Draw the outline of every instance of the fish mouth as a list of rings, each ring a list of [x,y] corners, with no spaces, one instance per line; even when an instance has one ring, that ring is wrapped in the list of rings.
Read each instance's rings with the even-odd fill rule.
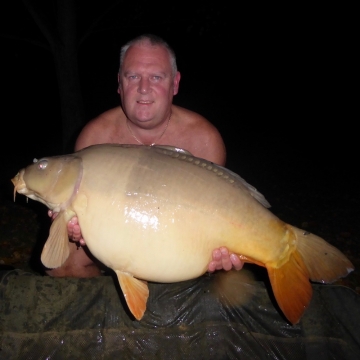
[[[14,201],[15,203],[16,193],[17,192],[21,194],[25,194],[28,193],[28,188],[27,190],[26,184],[23,178],[24,172],[25,172],[23,168],[22,170],[19,171],[11,180],[14,186]]]

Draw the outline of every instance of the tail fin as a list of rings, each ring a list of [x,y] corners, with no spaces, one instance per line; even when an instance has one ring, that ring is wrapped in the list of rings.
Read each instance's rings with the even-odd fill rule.
[[[343,277],[347,276],[350,272],[354,270],[354,266],[342,252],[318,236],[305,231],[290,225],[287,226],[296,234],[297,240],[297,249],[301,255],[306,266],[309,272],[309,276],[312,281],[324,283],[331,283]]]
[[[266,266],[271,284],[274,295],[280,308],[289,321],[293,324],[298,323],[303,313],[309,304],[312,296],[312,287],[309,281],[309,274],[300,254],[295,250],[290,256],[288,261],[279,268],[275,268]]]
[[[342,277],[347,276],[354,268],[353,264],[349,261],[343,253],[320,237],[290,225],[286,225],[295,236],[297,245],[296,250],[291,253],[287,262],[279,268],[267,267],[268,272],[274,295],[280,308],[291,323],[296,324],[309,304],[312,296],[312,287],[309,279],[313,281],[325,283],[331,283]]]

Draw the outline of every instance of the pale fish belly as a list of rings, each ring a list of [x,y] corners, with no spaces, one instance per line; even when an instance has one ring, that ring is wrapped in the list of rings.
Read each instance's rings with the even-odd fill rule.
[[[212,250],[220,246],[227,246],[229,250],[239,254],[247,254],[262,261],[273,260],[281,250],[280,241],[283,235],[282,223],[262,206],[216,176],[213,181],[204,178],[204,171],[194,166],[194,174],[183,168],[182,163],[173,160],[165,161],[163,157],[159,159],[123,159],[120,164],[117,157],[115,163],[109,155],[108,162],[84,161],[86,172],[73,207],[78,215],[82,231],[91,253],[108,267],[129,273],[136,277],[151,281],[168,282],[180,281],[194,278],[206,272],[211,256]],[[219,187],[225,187],[225,191],[219,192]],[[280,240],[274,244],[274,235]],[[259,223],[264,225],[266,229],[259,227]],[[204,183],[208,187],[204,193]],[[111,174],[108,178],[102,174]],[[168,188],[175,189],[169,192]]]

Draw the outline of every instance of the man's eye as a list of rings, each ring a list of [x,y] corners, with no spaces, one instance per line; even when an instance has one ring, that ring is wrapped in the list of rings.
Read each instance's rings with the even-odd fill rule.
[[[130,80],[134,80],[138,78],[137,75],[129,75],[128,78]]]
[[[161,80],[161,76],[154,76],[151,78],[155,81],[157,81]]]

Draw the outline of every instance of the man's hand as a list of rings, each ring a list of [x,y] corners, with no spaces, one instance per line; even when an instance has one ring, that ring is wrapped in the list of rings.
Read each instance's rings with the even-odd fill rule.
[[[208,266],[208,270],[209,272],[213,272],[216,270],[220,270],[222,269],[228,271],[232,269],[238,270],[242,269],[242,268],[244,264],[239,258],[236,254],[229,254],[228,248],[224,247],[220,247],[219,249],[215,249],[212,254],[212,260],[209,264]]]
[[[77,217],[73,217],[68,223],[67,229],[68,229],[68,238],[75,242],[79,242],[83,247],[85,245],[85,241],[82,237],[80,226],[79,226]],[[54,220],[58,213],[53,213],[50,209],[47,214]]]

